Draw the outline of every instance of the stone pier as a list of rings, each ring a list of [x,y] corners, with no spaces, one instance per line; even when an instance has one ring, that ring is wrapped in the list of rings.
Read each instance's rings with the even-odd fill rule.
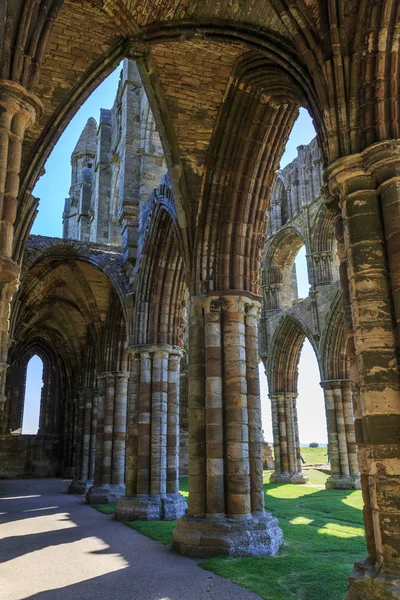
[[[166,344],[136,346],[130,349],[132,364],[128,411],[128,440],[126,478],[126,496],[120,499],[116,512],[116,518],[122,520],[174,520],[180,517],[186,512],[187,504],[179,492],[179,393],[181,349]]]
[[[272,419],[274,443],[275,469],[274,473],[270,476],[270,483],[283,483],[304,484],[309,480],[302,471],[298,425],[297,408],[296,404],[297,394],[282,392],[284,393],[275,393],[270,395],[272,411]]]
[[[326,483],[326,489],[360,489],[360,480],[357,457],[357,452],[355,438],[354,419],[350,384],[348,380],[321,381],[321,385],[324,390],[326,413],[331,474]]]
[[[97,376],[99,392],[97,406],[96,454],[93,486],[87,492],[86,499],[89,504],[114,502],[125,494],[124,475],[125,457],[126,419],[128,372],[105,372]],[[93,457],[89,462],[93,465]]]
[[[92,411],[93,389],[82,389],[78,391],[78,415],[77,448],[77,461],[75,477],[71,483],[69,489],[69,493],[85,494],[94,482],[89,479],[89,461],[92,433],[91,425],[92,415]]]
[[[276,518],[264,511],[261,416],[258,370],[258,337],[257,320],[260,303],[251,296],[225,293],[192,298],[189,334],[189,507],[187,515],[178,520],[173,536],[173,548],[188,556],[209,557],[224,554],[235,556],[263,556],[277,554],[283,537]]]

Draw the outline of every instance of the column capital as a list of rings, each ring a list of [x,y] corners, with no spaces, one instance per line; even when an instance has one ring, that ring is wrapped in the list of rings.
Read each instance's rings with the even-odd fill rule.
[[[97,374],[97,379],[113,378],[122,377],[129,377],[129,372],[127,371],[105,371]]]
[[[203,309],[207,312],[212,312],[220,310],[228,310],[240,312],[242,311],[251,314],[254,310],[254,316],[257,316],[261,307],[262,297],[246,291],[241,290],[215,291],[200,295],[190,297],[191,311],[193,314]]]
[[[334,379],[332,380],[325,380],[320,382],[320,386],[325,390],[331,390],[340,388],[343,389],[350,387],[350,380],[348,379]]]
[[[26,120],[25,127],[28,128],[34,123],[36,119],[40,119],[44,111],[43,105],[40,99],[34,94],[28,91],[22,86],[14,81],[8,80],[0,79],[0,105],[8,112],[6,113],[15,114],[21,112],[25,114]]]
[[[284,401],[288,399],[297,399],[299,393],[295,392],[275,392],[273,393],[269,393],[268,396],[271,400]]]
[[[362,190],[367,188],[360,182],[366,178],[371,178],[371,188],[375,189],[381,185],[394,177],[398,178],[400,175],[400,139],[394,139],[375,143],[359,153],[346,156],[334,161],[327,169],[325,174],[328,184],[328,192],[335,196]],[[356,181],[358,181],[357,187],[353,187]]]
[[[128,353],[133,356],[138,354],[139,355],[145,353],[152,354],[162,352],[169,354],[176,355],[182,357],[184,353],[183,349],[177,346],[166,344],[141,344],[139,345],[131,346],[127,348]]]

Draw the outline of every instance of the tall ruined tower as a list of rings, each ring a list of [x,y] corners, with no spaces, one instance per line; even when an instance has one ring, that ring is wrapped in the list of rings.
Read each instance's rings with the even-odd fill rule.
[[[125,262],[135,264],[138,240],[139,216],[153,189],[157,187],[166,170],[161,143],[149,105],[141,83],[136,64],[128,60],[124,60],[115,100],[111,109],[101,109],[98,127],[94,118],[89,119],[78,141],[71,158],[72,169],[70,195],[66,200],[63,216],[63,238],[122,246]]]
[[[97,126],[96,120],[92,117],[88,119],[71,156],[71,184],[69,198],[66,198],[63,215],[63,237],[85,241],[89,241],[90,235],[90,215],[92,191],[93,179],[93,171],[96,154]]]

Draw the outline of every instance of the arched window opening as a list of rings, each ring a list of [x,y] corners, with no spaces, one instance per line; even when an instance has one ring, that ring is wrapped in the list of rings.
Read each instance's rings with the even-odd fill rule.
[[[28,361],[26,378],[22,428],[22,434],[31,434],[35,435],[38,433],[40,413],[42,386],[43,388],[43,363],[40,357],[35,355]]]
[[[266,310],[287,309],[291,307],[298,299],[307,297],[309,288],[307,262],[303,239],[299,233],[295,230],[290,228],[284,231],[284,235],[274,240],[270,248],[267,249],[267,254],[264,281],[265,281],[264,292]]]
[[[261,403],[261,415],[263,435],[263,439],[273,448],[273,436],[272,423],[270,402],[269,397],[269,393],[268,380],[265,371],[265,367],[262,361],[260,361],[259,366],[260,395]]]
[[[98,151],[100,137],[110,137],[107,120],[111,111],[99,111],[104,106],[113,106],[121,71],[120,64],[93,92],[76,113],[61,135],[45,164],[45,172],[33,190],[33,195],[40,198],[38,214],[32,228],[32,234],[88,240],[93,238],[92,231],[93,214],[98,208],[91,203],[92,189],[100,185],[104,194],[110,196],[110,187],[105,181],[104,168],[99,169],[99,164],[103,164],[104,158]],[[108,221],[104,220],[101,229],[106,228],[108,233]]]
[[[324,397],[323,391],[320,385],[320,374],[317,359],[314,351],[308,339],[306,338],[301,351],[298,367],[298,386],[297,409],[299,431],[300,449],[305,462],[302,468],[312,466],[313,461],[325,463],[329,462],[327,443],[327,428]],[[302,448],[309,448],[311,443],[313,445],[318,444],[318,450],[313,451],[309,459],[307,451],[302,452]]]
[[[282,169],[295,159],[297,155],[299,146],[309,144],[316,134],[311,116],[305,108],[300,108],[298,119],[295,122],[289,137],[283,154],[280,163],[280,169]]]
[[[295,299],[303,299],[308,297],[310,284],[308,274],[308,268],[306,254],[306,249],[304,245],[303,245],[298,252],[295,258],[293,267],[292,278],[292,287]]]
[[[284,226],[288,221],[290,217],[289,211],[289,207],[287,193],[284,187],[282,185],[281,190],[280,204],[281,206],[281,225]]]

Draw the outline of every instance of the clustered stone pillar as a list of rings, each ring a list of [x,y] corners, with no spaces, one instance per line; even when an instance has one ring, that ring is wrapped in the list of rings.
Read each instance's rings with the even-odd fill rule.
[[[31,127],[35,121],[43,113],[43,106],[37,97],[26,90],[20,85],[12,81],[0,80],[0,87],[0,372],[6,369],[7,365],[8,339],[10,304],[18,283],[20,268],[12,259],[14,232],[14,225],[17,213],[19,187],[20,183],[19,176],[21,164],[22,143],[27,129]]]
[[[327,426],[329,455],[331,468],[331,474],[326,483],[326,489],[360,489],[360,483],[355,436],[354,419],[351,390],[349,380],[333,380],[320,382],[324,391]]]
[[[124,495],[125,491],[124,477],[125,459],[126,423],[128,372],[104,372],[98,376],[97,416],[96,447],[96,453],[93,485],[86,494],[86,501],[91,504],[114,502]],[[89,456],[89,465],[93,465],[93,458]]]
[[[189,507],[187,515],[178,520],[173,536],[173,548],[185,555],[205,557],[227,554],[234,556],[256,555],[260,556],[277,554],[283,538],[277,519],[264,512],[261,413],[258,372],[258,317],[260,302],[252,296],[223,293],[192,298],[189,331]]]
[[[180,412],[179,427],[180,445],[179,468],[180,475],[188,475],[188,378],[186,354],[185,352],[181,360],[180,377]]]
[[[179,493],[179,408],[180,362],[182,352],[179,348],[163,344],[137,346],[130,349],[132,356],[132,365],[128,412],[128,442],[126,472],[126,496],[119,501],[116,512],[116,518],[122,520],[174,520],[186,513],[187,505],[185,500]]]
[[[69,493],[84,494],[93,483],[89,473],[91,448],[93,444],[94,432],[92,428],[93,392],[93,388],[79,390],[78,395],[78,416],[77,439],[77,451],[75,477],[71,483],[69,489]]]
[[[400,139],[374,144],[361,153],[338,160],[326,170],[330,191],[337,200],[342,219],[347,262],[348,287],[347,292],[351,305],[351,324],[354,346],[350,353],[350,377],[353,383],[353,401],[355,428],[364,505],[364,519],[368,556],[364,562],[357,563],[350,579],[346,600],[384,600],[400,598],[400,548],[399,544],[400,502],[400,367],[399,363],[400,289]]]
[[[296,399],[298,394],[290,393],[275,393],[270,395],[272,411],[272,420],[274,444],[275,468],[274,472],[270,478],[270,483],[284,483],[303,484],[309,480],[302,472]]]

